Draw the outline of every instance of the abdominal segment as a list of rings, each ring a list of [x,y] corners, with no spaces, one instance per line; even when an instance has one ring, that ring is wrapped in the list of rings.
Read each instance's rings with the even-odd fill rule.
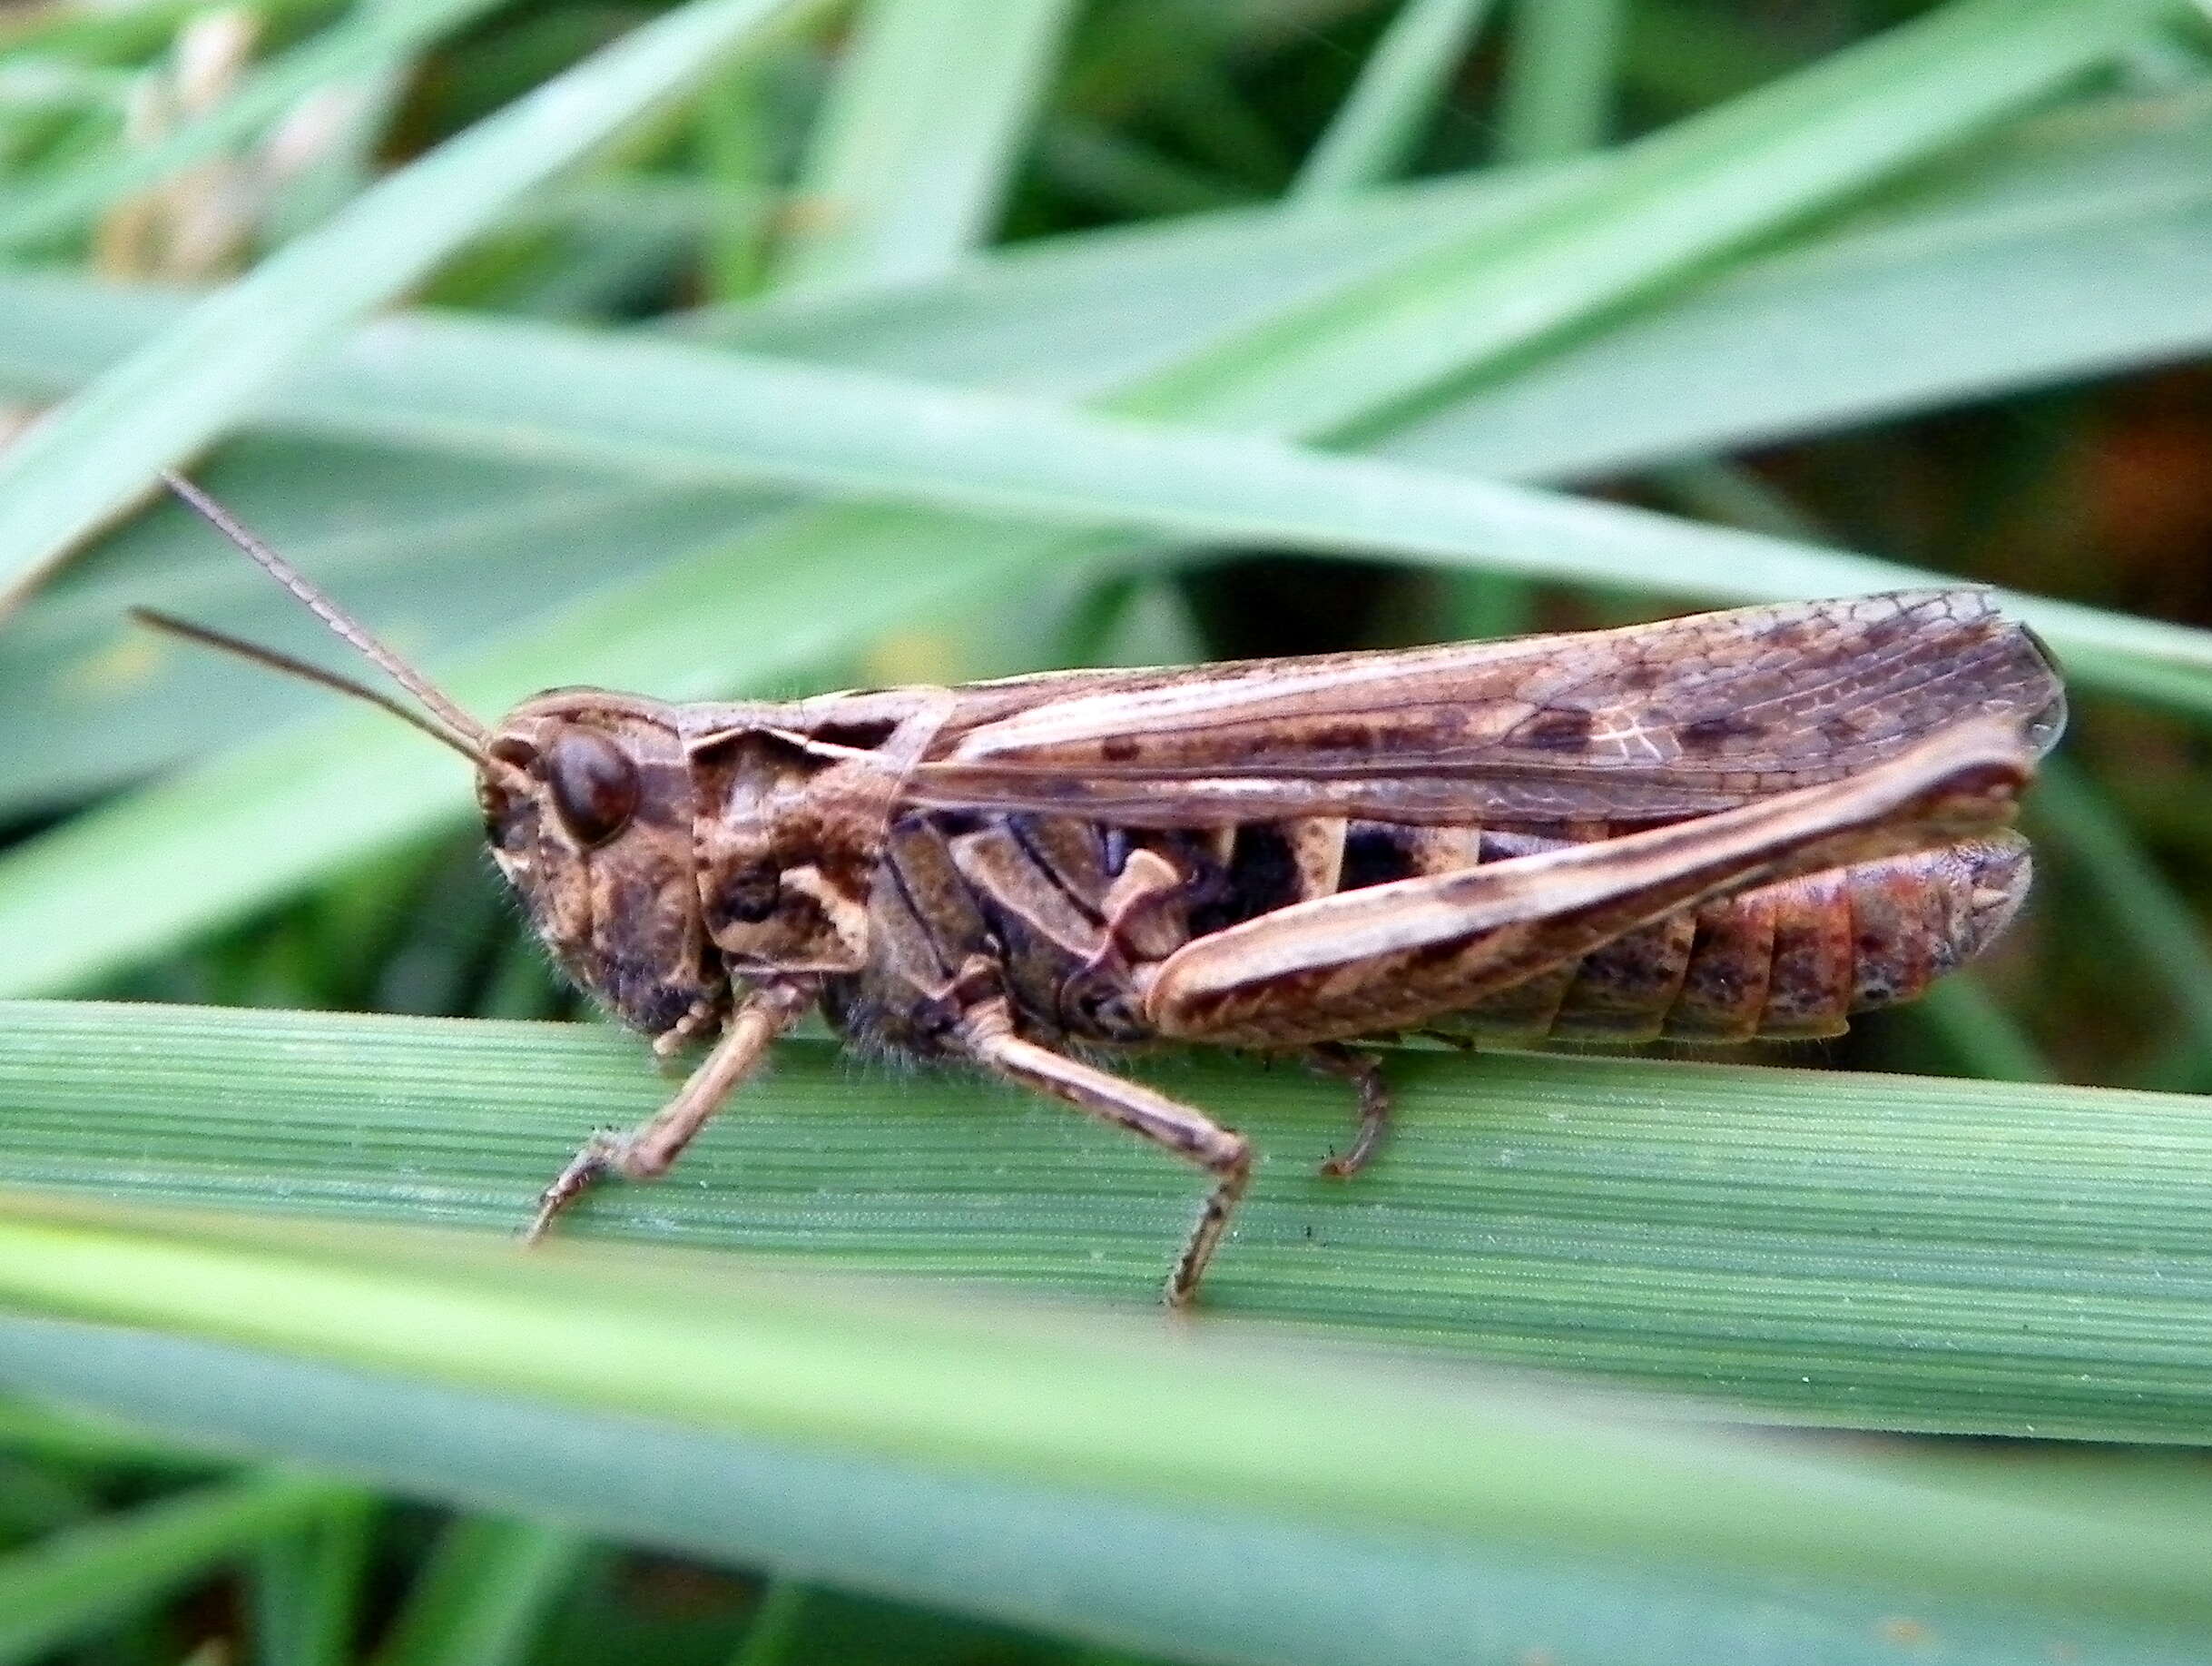
[[[1851,1015],[1916,999],[1934,981],[1978,954],[1994,941],[2026,894],[2030,875],[2028,846],[2016,835],[2001,834],[1826,871],[1749,891],[1641,928],[1533,981],[1441,1016],[1429,1027],[1440,1033],[1499,1044],[1533,1044],[1549,1040],[1633,1043],[1661,1039],[1716,1042],[1819,1038],[1842,1033]]]

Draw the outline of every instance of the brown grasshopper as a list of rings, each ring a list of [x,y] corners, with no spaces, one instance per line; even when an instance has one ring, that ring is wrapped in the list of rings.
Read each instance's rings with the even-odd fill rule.
[[[151,622],[375,701],[469,758],[494,857],[567,973],[668,1056],[697,1039],[712,1047],[667,1107],[633,1131],[596,1133],[544,1193],[530,1237],[603,1176],[660,1177],[786,1030],[817,1006],[845,1038],[912,1057],[959,1059],[1142,1135],[1204,1168],[1213,1186],[1166,1286],[1171,1305],[1190,1300],[1250,1178],[1253,1149],[1240,1133],[1077,1056],[1168,1040],[1299,1052],[1358,1087],[1358,1133],[1325,1171],[1348,1177],[1373,1155],[1390,1114],[1376,1060],[1347,1044],[1413,1032],[1509,1044],[1833,1036],[1852,1013],[1909,999],[1993,941],[2027,891],[2028,848],[2007,829],[2019,794],[2064,725],[2063,690],[2048,654],[1980,589],[1960,587],[1757,606],[1593,633],[1177,669],[1069,671],[960,686],[838,693],[791,703],[676,704],[585,687],[536,695],[488,728],[457,706],[189,482],[172,488],[421,705],[423,712],[280,655],[157,615]]]

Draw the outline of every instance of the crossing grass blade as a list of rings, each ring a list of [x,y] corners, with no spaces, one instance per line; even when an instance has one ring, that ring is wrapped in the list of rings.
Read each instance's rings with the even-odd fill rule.
[[[2152,1533],[2166,1546],[2189,1546],[2205,1530],[2202,1486],[2127,1464],[1895,1465],[1871,1475],[1850,1455],[1736,1449],[1645,1424],[1634,1474],[1731,1468],[1756,1496],[1686,1485],[1675,1507],[1735,1511],[1738,1534],[1779,1521],[1796,1540],[1843,1490],[1859,1504],[1810,1578],[1694,1562],[1672,1533],[1587,1555],[1548,1551],[1512,1513],[1523,1488],[1553,1479],[1552,1499],[1602,1533],[1630,1491],[1614,1444],[1594,1446],[1555,1395],[1535,1409],[1546,1431],[1495,1464],[1463,1441],[1440,1453],[1424,1475],[1484,1493],[1489,1526],[1436,1535],[1372,1529],[1333,1508],[1303,1458],[1339,1415],[1313,1399],[1333,1381],[1362,1396],[1343,1421],[1420,1453],[1430,1434],[1401,1370],[1341,1377],[1283,1355],[1182,1339],[1163,1416],[1152,1340],[1086,1324],[1091,1348],[1046,1377],[1031,1422],[1091,1445],[1077,1423],[1093,1392],[1125,1390],[1156,1437],[1144,1456],[1100,1444],[1112,1480],[1091,1488],[991,1478],[950,1468],[445,1384],[435,1370],[347,1370],[277,1346],[251,1347],[178,1335],[15,1316],[0,1320],[0,1379],[25,1390],[128,1415],[203,1447],[287,1452],[418,1497],[550,1516],[619,1539],[763,1566],[850,1590],[998,1618],[1110,1648],[1260,1666],[1494,1666],[1539,1650],[1638,1666],[1692,1666],[1775,1651],[1849,1666],[1889,1666],[1901,1648],[1939,1639],[1948,1661],[1996,1666],[2056,1654],[2089,1666],[2179,1666],[2202,1657],[2202,1624],[2160,1627],[2166,1554],[2130,1571],[2140,1600],[2103,1592],[2093,1612],[2068,1612],[2063,1583],[1994,1607],[1961,1596],[1956,1552],[2029,1529],[2028,1573],[2057,1563],[2086,1541],[2099,1562]],[[947,1410],[943,1387],[903,1340],[937,1323],[935,1305],[906,1303],[892,1347],[868,1306],[849,1327],[846,1292],[811,1285],[830,1348],[794,1353],[787,1322],[759,1330],[729,1367],[795,1398],[867,1328],[859,1376],[919,1397],[923,1424]],[[1162,1497],[1158,1437],[1213,1451],[1215,1434],[1275,1449],[1268,1464],[1319,1523],[1246,1499],[1194,1505]],[[946,1315],[968,1384],[1003,1393],[1006,1360],[1066,1336],[1046,1318],[997,1306]],[[1911,1568],[1905,1587],[1858,1589],[1833,1571],[1867,1553],[1858,1523],[1870,1505],[1922,1535],[1948,1534],[1953,1555]],[[1496,1426],[1516,1421],[1524,1398],[1505,1384],[1441,1384]],[[749,1315],[752,1277],[720,1267],[710,1314],[734,1290]],[[445,1334],[457,1361],[483,1334],[459,1327]],[[264,1259],[265,1276],[294,1270],[297,1256]],[[1873,1553],[1895,1564],[1896,1549],[1882,1531]],[[2181,1601],[2201,1596],[2185,1572]]]
[[[1170,415],[1201,406],[1222,426],[1308,435],[1373,436],[1450,386],[1500,373],[1547,343],[1623,304],[1775,233],[2034,104],[2114,54],[2169,6],[2152,0],[1958,0],[1774,84],[1640,140],[1584,171],[1518,222],[1441,232],[1429,251],[1197,354],[1122,400],[1127,409]]]
[[[277,378],[341,327],[405,292],[522,195],[655,104],[679,94],[739,44],[802,8],[807,0],[698,0],[648,24],[364,192],[337,215],[200,303],[172,330],[48,412],[0,456],[0,610],[19,603],[75,541],[133,501],[154,474],[224,432]]]
[[[12,1663],[46,1659],[58,1645],[98,1637],[138,1606],[240,1561],[259,1545],[303,1525],[327,1506],[337,1492],[329,1484],[273,1474],[215,1484],[64,1531],[0,1562],[0,1661]]]
[[[867,0],[810,138],[810,154],[796,187],[807,209],[790,237],[780,276],[788,288],[830,291],[922,281],[940,277],[990,236],[1074,10],[1071,0]]]
[[[150,146],[99,154],[14,191],[0,210],[0,248],[19,248],[79,227],[126,195],[226,151],[258,133],[308,94],[332,83],[377,72],[491,9],[494,0],[397,0],[392,4],[367,7],[258,70],[231,96]]]
[[[1287,194],[1293,200],[1323,200],[1388,181],[1398,173],[1417,143],[1423,124],[1431,119],[1452,74],[1491,8],[1491,0],[1407,0],[1363,63],[1353,87],[1302,166]]]
[[[562,1529],[504,1517],[464,1517],[448,1524],[375,1660],[375,1666],[512,1666],[527,1658],[548,1610],[572,1575],[585,1545],[578,1535]]]

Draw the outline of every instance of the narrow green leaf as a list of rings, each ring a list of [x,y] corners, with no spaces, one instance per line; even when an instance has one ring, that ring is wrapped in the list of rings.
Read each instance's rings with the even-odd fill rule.
[[[262,1540],[294,1530],[329,1504],[334,1491],[326,1484],[283,1476],[269,1476],[205,1487],[70,1529],[0,1562],[0,1662],[32,1661],[64,1642],[96,1635],[144,1602],[224,1565]]]
[[[1967,972],[1950,977],[1928,992],[1917,1016],[1942,1038],[1961,1068],[1981,1079],[1998,1081],[2046,1082],[2059,1079],[2059,1073],[2015,1018],[1995,998],[1980,977]]]
[[[1393,178],[1405,163],[1490,8],[1491,0],[1405,0],[1385,33],[1363,63],[1352,90],[1305,161],[1288,194],[1294,199],[1326,199]]]
[[[260,1666],[347,1666],[356,1658],[354,1645],[377,1509],[371,1494],[357,1493],[334,1497],[326,1509],[297,1533],[268,1541],[255,1557],[251,1592],[254,1658]]]
[[[2067,857],[2078,864],[2081,881],[2095,892],[2107,914],[2170,1001],[2201,1060],[2212,1061],[2212,959],[2191,907],[2175,892],[2110,801],[2069,762],[2055,759],[2034,797],[2034,816]]]
[[[421,54],[399,51],[322,86],[310,107],[320,125],[310,156],[291,170],[271,197],[262,216],[265,243],[281,244],[315,227],[371,183],[378,167],[378,155],[421,61]],[[382,10],[397,8],[404,0],[362,0],[362,4]]]
[[[1501,1531],[1435,1537],[1368,1532],[1340,1515],[1312,1525],[1222,1497],[1194,1507],[1142,1503],[1156,1478],[1147,1459],[1116,1465],[1124,1496],[954,1474],[912,1463],[683,1427],[639,1415],[560,1408],[528,1397],[455,1390],[412,1375],[339,1369],[271,1352],[146,1332],[18,1318],[0,1320],[0,1381],[134,1417],[172,1435],[237,1451],[282,1450],[423,1498],[562,1518],[601,1534],[751,1565],[779,1566],[821,1583],[1011,1621],[1051,1634],[1245,1666],[1523,1666],[1540,1654],[1625,1666],[1693,1666],[1766,1657],[1843,1666],[1895,1666],[1901,1647],[1940,1646],[1946,1666],[2009,1666],[2055,1656],[2088,1666],[2193,1666],[2203,1658],[2205,1627],[2160,1637],[2109,1597],[2096,1618],[2057,1619],[2027,1603],[1990,1609],[1957,1600],[1946,1575],[1916,1566],[1912,1589],[1863,1594],[1827,1578],[1759,1579],[1704,1567],[1679,1572],[1676,1538],[1584,1558],[1546,1554],[1509,1514],[1527,1467],[1522,1452],[1493,1469],[1476,1450],[1440,1448],[1431,1467],[1480,1487],[1496,1479]],[[1745,1523],[1783,1518],[1794,1534],[1822,1516],[1829,1484],[1872,1485],[1898,1521],[1977,1540],[1989,1525],[1975,1499],[2013,1500],[2095,1534],[2100,1513],[2188,1546],[2205,1533],[2201,1491],[2182,1484],[2154,1511],[2141,1490],[2021,1484],[2018,1461],[1960,1497],[1955,1472],[1889,1469],[1887,1480],[1858,1474],[1859,1461],[1802,1454]],[[1405,1378],[1386,1369],[1364,1379],[1365,1395],[1347,1412],[1280,1400],[1276,1386],[1299,1365],[1278,1353],[1218,1400],[1233,1432],[1290,1436],[1277,1462],[1294,1461],[1335,1419],[1425,1444],[1398,1415]],[[1214,1395],[1194,1403],[1181,1373],[1165,1395],[1096,1353],[1061,1364],[1080,1392],[1071,1400],[1052,1371],[1037,1411],[1071,1421],[1087,1388],[1127,1388],[1156,1430],[1208,1443]],[[1576,1454],[1570,1498],[1603,1512],[1621,1491],[1610,1448]],[[794,1359],[781,1325],[745,1351],[748,1365],[821,1369],[821,1355]],[[888,1386],[911,1384],[906,1354],[877,1346],[858,1369]],[[1694,1484],[1671,1506],[1701,1517],[1716,1500]],[[1648,1429],[1635,1438],[1678,1459],[1673,1434]],[[972,1357],[988,1372],[1008,1339],[993,1335]],[[2045,1534],[2022,1564],[2024,1572],[2055,1549]],[[1827,1486],[1799,1483],[1807,1464]]]
[[[1836,1464],[1738,1437],[1614,1418],[1551,1392],[1378,1362],[1325,1359],[1210,1328],[1162,1336],[1156,1319],[1123,1323],[748,1273],[740,1263],[580,1248],[542,1257],[445,1237],[76,1209],[15,1199],[0,1218],[0,1290],[17,1310],[112,1321],[722,1434],[894,1461],[985,1483],[1028,1483],[1208,1510],[1222,1503],[1283,1522],[1523,1547],[1558,1557],[1633,1556],[1651,1564],[2013,1604],[2045,1620],[2116,1613],[2212,1628],[2200,1544],[2166,1522],[1922,1482],[1908,1463]]]
[[[780,1577],[768,1585],[730,1666],[789,1666],[791,1645],[795,1641],[810,1593],[808,1586],[795,1580]]]
[[[375,1658],[377,1666],[511,1666],[526,1658],[551,1602],[557,1598],[583,1553],[585,1542],[574,1533],[533,1523],[496,1517],[465,1517],[448,1526],[394,1623],[392,1632]]]
[[[2161,0],[1957,0],[1800,73],[1625,147],[1514,224],[1442,233],[1430,251],[1194,357],[1130,400],[1135,409],[1177,412],[1201,403],[1224,426],[1304,434],[1365,429],[1440,385],[1499,370],[1516,357],[1615,306],[1791,224],[2023,108],[2109,57],[2167,6]]]
[[[395,320],[347,347],[318,384],[274,401],[290,426],[325,434],[435,445],[511,462],[567,461],[582,468],[624,468],[685,486],[789,484],[939,508],[1057,520],[1083,529],[1131,525],[1194,541],[1237,541],[1488,567],[1529,577],[1645,587],[1659,573],[1671,591],[1730,602],[1824,596],[1943,581],[1924,570],[1598,501],[1197,428],[1175,428],[997,396],[699,349],[670,341],[451,318]],[[2006,605],[2067,652],[2088,648],[2089,677],[2128,654],[2172,666],[2212,670],[2212,635],[2012,593]],[[2197,704],[2212,710],[2212,679]]]
[[[777,192],[776,154],[768,107],[771,81],[758,60],[740,64],[711,83],[697,102],[693,121],[703,173],[723,200],[701,228],[706,248],[703,267],[708,295],[716,301],[740,300],[762,289],[767,277],[769,245],[782,197]],[[637,193],[626,189],[615,199],[626,204]]]
[[[1607,139],[1627,7],[1623,0],[1518,0],[1512,10],[1499,122],[1500,158],[1511,162],[1537,162],[1569,156],[1601,146]]]
[[[790,241],[781,275],[794,287],[837,291],[939,278],[988,237],[1073,10],[1072,0],[866,0],[812,136],[812,148],[798,185],[809,212]]]
[[[2212,197],[2204,193],[2205,104],[2192,98],[2095,106],[2051,120],[1979,159],[1958,190],[1918,193],[1906,209],[1745,265],[1607,330],[1555,350],[1524,373],[1481,386],[1388,440],[1389,453],[1516,477],[1584,478],[1873,422],[1933,407],[2203,354],[2212,343],[2212,300],[2194,280],[2212,242]],[[1745,346],[1787,339],[1786,357]]]
[[[251,139],[310,93],[329,84],[375,73],[491,9],[497,0],[388,0],[388,4],[357,6],[342,21],[256,71],[231,95],[151,145],[100,154],[14,190],[0,209],[0,248],[14,248],[80,227],[120,199]]]
[[[2174,1094],[1591,1058],[1397,1054],[1389,1064],[1401,1114],[1391,1149],[1352,1184],[1314,1173],[1352,1122],[1342,1086],[1214,1057],[1160,1061],[1146,1079],[1252,1134],[1266,1161],[1208,1284],[1213,1313],[1695,1392],[1745,1415],[1866,1426],[2196,1443],[2212,1434],[2212,1350],[2200,1318],[2212,1289],[2203,1176],[2212,1158],[2212,1101]],[[28,1002],[0,1008],[0,1168],[25,1184],[165,1201],[512,1228],[585,1133],[644,1117],[669,1091],[634,1040],[598,1028]],[[1148,1306],[1201,1189],[1188,1168],[1056,1108],[949,1073],[913,1080],[858,1072],[820,1043],[794,1043],[664,1185],[605,1188],[572,1216],[572,1231],[762,1251],[936,1278],[986,1279]]]
[[[657,103],[676,95],[742,41],[803,9],[811,0],[696,0],[642,27],[363,193],[339,214],[197,306],[177,326],[52,410],[0,456],[0,609],[34,587],[72,543],[136,498],[154,472],[224,431],[267,387],[339,328],[404,291],[477,232],[506,206]]]
[[[17,7],[0,16],[0,49],[13,54],[38,54],[116,63],[141,57],[161,49],[195,14],[205,9],[206,0],[130,0],[130,4],[93,7],[73,5]],[[262,0],[257,9],[271,20],[332,9],[332,0]]]

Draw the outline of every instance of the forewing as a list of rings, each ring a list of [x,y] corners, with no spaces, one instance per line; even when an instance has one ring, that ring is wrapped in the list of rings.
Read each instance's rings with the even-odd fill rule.
[[[1658,822],[1708,813],[1862,772],[1943,729],[1980,717],[2012,722],[2037,754],[2054,742],[2064,722],[2063,693],[2050,656],[1980,588],[1956,587],[1743,608],[1618,629],[1400,652],[1256,662],[1185,671],[1109,674],[1061,685],[1036,678],[1026,701],[970,691],[909,790],[920,804],[1051,810],[1140,824],[1183,825],[1303,814],[1492,823]]]

